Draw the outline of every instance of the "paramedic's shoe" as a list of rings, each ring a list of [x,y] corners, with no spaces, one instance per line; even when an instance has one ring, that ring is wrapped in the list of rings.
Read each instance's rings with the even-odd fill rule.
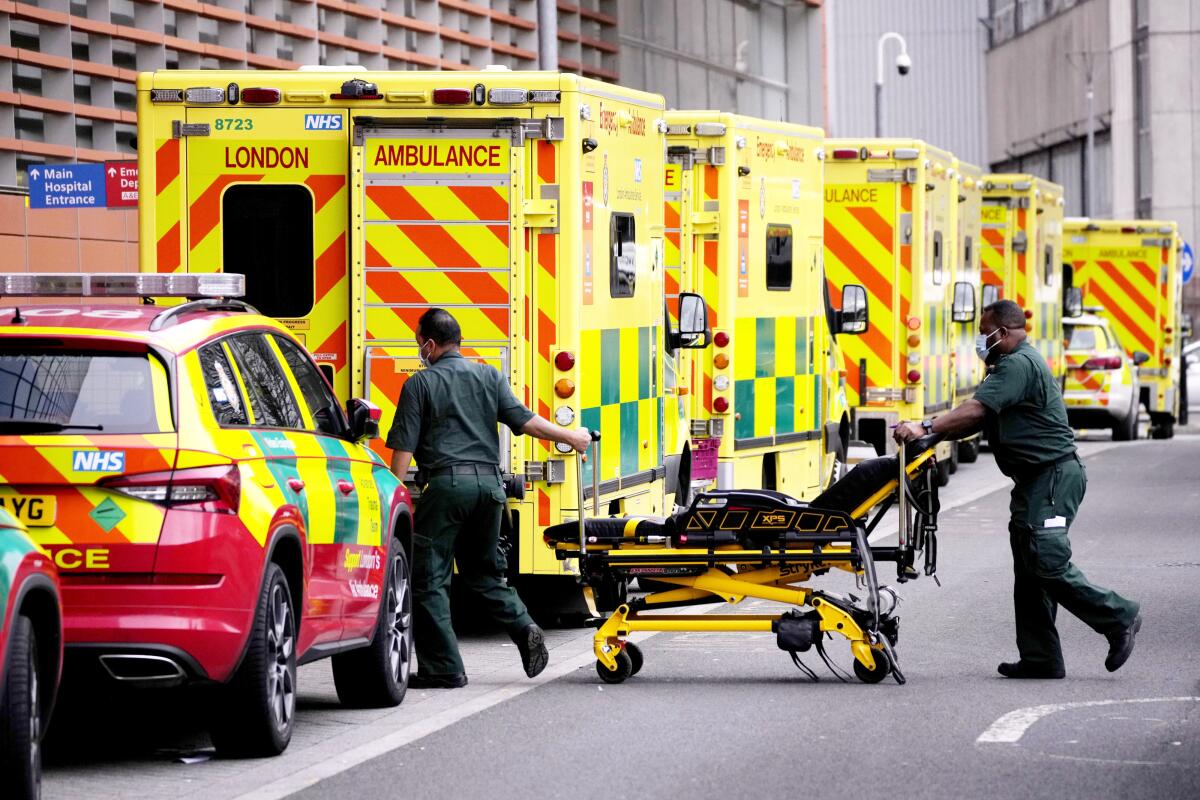
[[[451,674],[435,674],[425,675],[418,673],[412,673],[409,677],[408,688],[417,689],[437,688],[442,689],[452,689],[465,687],[468,683],[468,679],[465,673]]]
[[[544,633],[538,625],[531,623],[514,636],[514,641],[520,652],[525,672],[529,678],[533,678],[542,672],[548,664],[549,654],[544,642]]]
[[[1020,679],[1061,679],[1065,677],[1065,670],[1018,661],[1001,663],[998,667],[998,673],[1007,678]]]
[[[1126,662],[1133,650],[1136,636],[1142,624],[1142,617],[1140,612],[1128,627],[1118,632],[1107,635],[1110,645],[1108,655],[1105,661],[1105,667],[1110,672],[1115,672]]]

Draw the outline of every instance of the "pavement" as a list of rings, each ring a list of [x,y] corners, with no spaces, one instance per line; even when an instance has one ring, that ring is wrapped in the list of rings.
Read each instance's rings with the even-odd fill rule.
[[[1172,441],[1114,444],[1102,435],[1080,437],[1089,480],[1087,497],[1071,533],[1075,561],[1093,581],[1141,601],[1146,622],[1129,665],[1113,675],[1103,670],[1106,642],[1064,611],[1059,621],[1069,676],[1063,681],[1006,681],[995,674],[996,663],[1014,658],[1011,601],[1011,560],[1006,535],[1008,484],[985,452],[977,464],[963,465],[942,496],[939,586],[925,578],[901,586],[899,657],[908,685],[841,683],[814,657],[806,659],[822,679],[814,684],[797,671],[769,634],[652,634],[639,637],[647,661],[643,671],[620,686],[603,685],[595,675],[589,629],[548,630],[552,666],[536,680],[525,680],[515,648],[501,636],[471,636],[462,643],[471,684],[463,690],[413,690],[397,709],[362,711],[339,708],[327,660],[300,668],[298,724],[289,750],[275,759],[227,761],[214,758],[201,725],[206,698],[190,693],[88,696],[73,701],[53,723],[44,787],[46,798],[264,798],[431,797],[480,798],[766,797],[800,793],[827,799],[877,793],[895,797],[1057,797],[1188,798],[1200,796],[1200,591],[1200,435],[1187,428]],[[818,588],[853,589],[848,576],[818,578]],[[830,649],[835,662],[848,670],[851,656],[843,641]],[[733,609],[751,614],[774,610],[771,604],[747,601]]]

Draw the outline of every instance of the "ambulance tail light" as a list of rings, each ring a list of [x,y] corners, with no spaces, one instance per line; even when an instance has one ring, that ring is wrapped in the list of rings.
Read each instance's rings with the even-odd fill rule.
[[[725,397],[718,397],[713,400],[713,409],[718,413],[724,413],[728,411],[729,403]]]
[[[237,514],[240,503],[240,473],[236,464],[180,470],[123,475],[101,481],[102,487],[114,490],[131,497],[165,506],[210,512]]]
[[[254,104],[265,105],[278,104],[281,100],[281,92],[279,89],[267,88],[246,88],[241,91],[241,102],[244,104]]]
[[[860,158],[860,150],[853,148],[835,148],[832,152],[832,157],[836,160],[855,160]]]
[[[906,376],[909,383],[918,383],[921,379],[921,373],[917,370],[913,369],[908,372]]]
[[[730,339],[729,334],[724,331],[719,331],[714,335],[713,342],[717,347],[724,347],[728,346]]]
[[[563,399],[567,399],[573,395],[575,390],[575,385],[573,381],[566,378],[562,378],[555,383],[555,392],[557,396]]]
[[[1118,356],[1105,356],[1103,357],[1098,357],[1087,360],[1082,366],[1083,370],[1095,371],[1108,370],[1116,370],[1122,368],[1122,359]]]
[[[556,368],[561,371],[569,371],[575,366],[576,360],[574,354],[568,351],[561,351],[555,356],[554,361]]]
[[[1120,232],[1124,234],[1132,234],[1137,232],[1137,228],[1134,226],[1121,226]]]
[[[433,103],[437,105],[466,105],[472,102],[472,90],[468,88],[440,88],[433,90],[432,97]]]

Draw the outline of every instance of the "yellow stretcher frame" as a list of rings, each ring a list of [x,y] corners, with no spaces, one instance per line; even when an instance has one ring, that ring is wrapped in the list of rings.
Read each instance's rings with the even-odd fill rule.
[[[866,568],[855,568],[854,561],[871,560],[871,552],[857,553],[850,547],[822,549],[819,567],[813,562],[814,548],[783,549],[769,552],[724,546],[714,550],[666,548],[656,545],[634,545],[623,549],[591,545],[592,558],[601,558],[609,566],[617,566],[635,556],[638,566],[654,566],[654,554],[669,555],[670,566],[708,565],[710,569],[696,576],[656,576],[654,580],[680,587],[647,595],[641,602],[649,607],[688,604],[712,595],[715,601],[736,604],[749,597],[798,606],[811,606],[820,616],[820,631],[841,635],[848,640],[855,659],[862,667],[859,677],[876,683],[893,670],[899,683],[904,682],[885,636],[864,629],[851,613],[809,587],[800,585],[808,581],[817,569],[838,568],[862,576]],[[783,614],[719,614],[663,615],[631,610],[629,603],[623,603],[598,627],[592,643],[601,679],[616,683],[637,672],[641,665],[640,651],[627,640],[635,632],[772,632]],[[855,520],[863,519],[875,506],[889,497],[900,485],[899,474],[857,506],[850,516]],[[789,556],[797,560],[785,569],[781,566],[765,566],[731,574],[716,567],[732,562],[767,561],[787,563]],[[905,466],[907,478],[914,478],[935,455],[932,446]],[[905,492],[900,490],[900,545],[912,540],[904,502]],[[585,584],[584,593],[589,607],[597,618],[593,587]],[[638,655],[623,666],[620,662],[621,654],[630,650]],[[581,523],[580,553],[588,553]],[[904,446],[900,446],[899,461],[905,463]],[[560,542],[558,549],[574,549]],[[606,677],[601,668],[613,673]],[[862,543],[867,538],[860,530]]]

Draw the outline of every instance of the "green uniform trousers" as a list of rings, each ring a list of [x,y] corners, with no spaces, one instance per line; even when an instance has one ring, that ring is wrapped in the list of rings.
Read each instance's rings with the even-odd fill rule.
[[[1112,591],[1092,585],[1072,562],[1068,531],[1086,491],[1086,471],[1076,456],[1017,478],[1011,495],[1009,532],[1015,572],[1014,593],[1017,644],[1021,662],[1051,669],[1064,669],[1064,663],[1055,622],[1057,609],[1060,605],[1098,633],[1107,634],[1120,631],[1132,623],[1140,607]]]
[[[506,563],[498,547],[501,516],[506,500],[499,476],[485,474],[443,475],[432,478],[422,493],[415,512],[413,544],[414,638],[420,672],[424,675],[453,675],[465,672],[451,620],[449,592],[454,566],[458,568],[458,579],[481,597],[494,619],[514,634],[533,622],[517,593],[505,580]]]

